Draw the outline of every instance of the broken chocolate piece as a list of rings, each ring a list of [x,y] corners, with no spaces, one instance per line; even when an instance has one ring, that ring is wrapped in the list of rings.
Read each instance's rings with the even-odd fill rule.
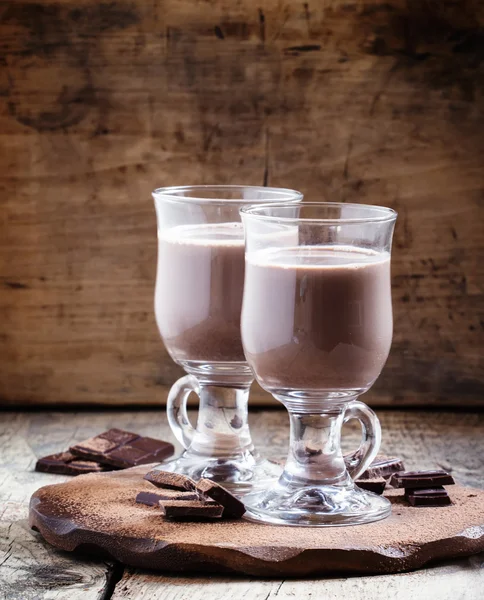
[[[35,467],[36,471],[51,473],[56,474],[71,475],[75,476],[81,474],[97,472],[101,472],[110,469],[101,465],[98,462],[82,460],[67,451],[43,457],[38,460]]]
[[[143,437],[133,433],[117,429],[111,429],[99,435],[72,446],[70,450],[74,455],[118,468],[125,468],[162,461],[174,453],[174,446],[170,443],[147,437]]]
[[[362,489],[372,492],[376,494],[381,495],[385,489],[386,485],[386,480],[382,477],[378,478],[366,479],[359,479],[355,481],[356,485]]]
[[[418,489],[425,489],[445,485],[451,485],[455,483],[453,477],[445,471],[441,470],[429,470],[425,471],[412,471],[395,473],[390,480],[390,485],[395,488]]]
[[[126,468],[163,461],[174,453],[174,448],[172,444],[152,438],[146,437],[139,437],[139,438],[110,452],[106,457],[106,462],[119,468]]]
[[[403,472],[405,469],[403,461],[399,458],[395,457],[389,457],[382,455],[377,455],[375,459],[359,478],[363,480],[367,480],[377,478],[388,478],[397,472]]]
[[[189,501],[198,500],[198,494],[194,492],[182,492],[178,490],[159,490],[155,491],[143,491],[138,493],[136,497],[136,502],[150,506],[158,506],[161,501],[177,500],[184,501]]]
[[[447,491],[443,487],[439,486],[438,487],[426,489],[413,489],[405,491],[405,497],[412,506],[446,506],[451,504],[451,501]]]
[[[152,470],[145,475],[144,479],[150,482],[160,488],[164,488],[185,491],[191,491],[195,490],[196,485],[194,481],[188,477],[177,473],[158,470]]]
[[[172,500],[168,501],[160,501],[159,505],[164,516],[168,518],[189,520],[196,519],[213,519],[220,518],[224,512],[224,507],[214,502],[194,501],[189,501]]]
[[[202,479],[195,485],[198,492],[210,498],[224,507],[223,515],[224,517],[235,518],[240,518],[246,511],[244,504],[237,498],[222,486],[213,481],[206,479]]]
[[[70,451],[77,456],[92,460],[97,460],[121,445],[131,442],[139,437],[137,434],[113,428],[94,437],[90,438],[71,447]]]
[[[149,492],[143,491],[138,493],[135,499],[136,503],[144,504],[150,506],[158,506],[160,501],[164,499],[156,492]]]

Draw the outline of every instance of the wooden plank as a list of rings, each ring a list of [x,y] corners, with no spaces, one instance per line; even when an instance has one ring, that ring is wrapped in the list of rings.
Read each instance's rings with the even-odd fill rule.
[[[17,599],[26,600],[79,600],[104,599],[114,584],[114,579],[119,571],[115,569],[112,561],[105,562],[76,557],[55,550],[29,529],[27,520],[30,495],[40,486],[65,481],[65,477],[32,472],[35,461],[34,447],[38,444],[45,447],[47,453],[59,448],[54,429],[49,430],[52,437],[50,441],[48,427],[36,432],[29,427],[30,415],[9,415],[0,421],[0,599],[9,600]]]
[[[339,600],[346,597],[356,600],[373,600],[378,597],[390,600],[453,600],[460,598],[467,600],[481,600],[484,581],[484,553],[465,560],[450,562],[446,565],[411,573],[370,577],[339,578],[322,580],[285,580],[281,581],[239,578],[217,577],[185,577],[163,576],[127,569],[112,596],[112,600],[136,600],[153,597],[159,600],[202,600],[206,598],[213,600],[224,600],[228,598],[235,600],[285,600],[293,599],[308,600],[319,598],[326,600]]]
[[[63,480],[59,476],[32,471],[36,458],[65,449],[73,444],[111,427],[118,427],[170,441],[180,449],[169,428],[164,410],[157,411],[149,410],[114,411],[46,412],[24,413],[2,412],[0,421],[1,449],[1,492],[8,495],[3,499],[21,502],[42,485]],[[484,456],[481,450],[484,427],[484,413],[378,410],[383,432],[382,452],[390,455],[401,456],[409,469],[441,467],[452,470],[459,482],[465,485],[484,487]],[[288,417],[284,410],[250,411],[249,421],[254,442],[263,455],[273,458],[284,458],[287,452],[288,434]],[[354,449],[358,442],[360,433],[357,426],[352,421],[343,428],[343,446],[346,451]],[[196,423],[196,413],[190,410],[189,415],[192,422]]]
[[[1,28],[2,67],[0,73],[0,188],[2,195],[0,226],[0,353],[2,360],[0,399],[5,404],[133,403],[159,405],[180,372],[162,349],[152,312],[156,248],[155,224],[150,192],[155,185],[241,182],[301,188],[308,198],[389,204],[399,211],[393,266],[395,332],[393,349],[387,367],[367,399],[375,404],[464,406],[482,404],[484,385],[484,261],[482,227],[483,156],[482,51],[483,3],[473,0],[430,2],[366,0],[296,3],[287,1],[174,0],[148,4],[139,0],[99,3],[91,0],[3,3]],[[256,392],[252,402],[267,400],[267,395]]]
[[[38,536],[34,536],[29,530],[25,520],[4,523],[3,518],[0,522],[0,599],[7,600],[18,598],[24,600],[60,600],[68,598],[74,600],[103,600],[110,586],[113,575],[113,564],[74,557],[54,550]],[[16,512],[15,505],[8,503],[6,507],[8,521],[12,516],[12,511]]]
[[[138,411],[27,413],[2,412],[0,422],[0,515],[1,537],[0,564],[5,561],[0,572],[0,598],[11,599],[16,592],[23,599],[54,599],[83,597],[87,599],[110,597],[110,583],[106,584],[106,576],[116,579],[118,572],[98,561],[85,561],[54,550],[28,531],[25,521],[28,499],[37,487],[64,480],[59,476],[37,473],[32,470],[37,457],[66,448],[71,444],[113,426],[129,429],[148,435],[171,439],[165,416],[162,411]],[[214,599],[231,596],[242,598],[300,597],[304,599],[317,596],[333,598],[351,593],[356,600],[377,597],[384,588],[389,598],[400,598],[406,589],[412,592],[408,596],[416,599],[461,597],[471,600],[480,596],[471,595],[482,587],[483,557],[479,556],[411,574],[403,574],[390,577],[358,578],[317,581],[269,581],[217,578],[210,579],[163,577],[129,570],[116,587],[114,598],[156,597],[177,600],[190,596],[195,600],[202,589],[211,594]],[[404,457],[408,468],[452,468],[456,478],[463,484],[484,487],[484,455],[480,452],[484,430],[484,414],[474,413],[378,411],[384,433],[382,451]],[[255,443],[266,456],[283,457],[287,447],[287,415],[282,411],[265,411],[249,414]],[[345,447],[352,448],[357,443],[359,433],[356,427],[346,426],[345,431]],[[448,590],[449,595],[431,595],[436,590]],[[457,594],[459,586],[469,595]]]

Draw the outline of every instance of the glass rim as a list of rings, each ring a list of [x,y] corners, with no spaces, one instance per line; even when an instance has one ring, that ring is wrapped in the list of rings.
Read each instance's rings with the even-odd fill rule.
[[[263,214],[263,210],[278,208],[295,208],[290,202],[281,202],[252,205],[241,207],[240,211],[241,215],[253,218],[261,221],[282,222],[299,222],[319,224],[347,224],[380,223],[391,222],[396,220],[398,213],[394,209],[382,206],[366,204],[338,202],[320,202],[302,201],[297,204],[298,207],[310,206],[317,207],[346,207],[362,209],[366,209],[373,214],[369,216],[328,218],[324,217],[290,217],[269,215]]]
[[[178,203],[210,204],[213,205],[242,204],[253,205],[257,203],[271,205],[270,197],[261,198],[261,200],[246,198],[201,197],[196,195],[197,190],[209,192],[214,189],[214,192],[223,192],[223,190],[230,192],[249,190],[263,192],[267,192],[276,197],[275,202],[281,204],[290,204],[296,201],[302,200],[303,194],[299,191],[287,188],[245,185],[231,184],[209,184],[207,185],[199,185],[169,186],[157,188],[152,192],[152,199]],[[194,195],[187,196],[181,195],[177,195],[181,192],[194,192]]]

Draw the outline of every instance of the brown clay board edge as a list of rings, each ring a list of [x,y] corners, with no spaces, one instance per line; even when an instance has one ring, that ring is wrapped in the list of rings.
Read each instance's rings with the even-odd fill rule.
[[[55,535],[47,522],[51,518],[43,515],[39,510],[40,501],[34,496],[31,500],[29,520],[30,526],[37,531],[53,546],[66,551],[81,550],[88,541],[90,552],[97,546],[100,555],[108,555],[128,566],[171,572],[237,573],[263,577],[272,576],[309,576],[335,574],[388,574],[418,569],[431,562],[467,556],[484,551],[484,527],[473,526],[467,536],[465,531],[450,538],[420,545],[417,549],[407,548],[406,552],[392,548],[381,548],[377,551],[365,550],[325,549],[273,548],[269,557],[266,548],[242,547],[235,549],[228,547],[207,547],[196,544],[170,544],[160,541],[155,544],[150,540],[146,548],[139,540],[136,545],[130,545],[130,540],[119,539],[114,545],[112,537],[104,533],[70,527],[57,529]]]

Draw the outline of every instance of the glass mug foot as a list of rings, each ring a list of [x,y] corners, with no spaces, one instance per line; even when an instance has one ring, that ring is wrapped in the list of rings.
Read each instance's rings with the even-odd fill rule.
[[[282,471],[282,467],[276,463],[263,459],[254,448],[250,434],[248,422],[248,397],[252,376],[248,368],[244,367],[244,372],[239,374],[239,381],[236,387],[234,382],[228,388],[226,380],[223,385],[210,384],[193,375],[187,375],[176,382],[171,389],[167,401],[167,413],[170,426],[175,436],[185,449],[181,456],[161,464],[157,468],[184,474],[196,480],[203,478],[214,480],[238,494],[244,494],[270,485],[276,482]],[[191,425],[187,411],[187,397],[193,392],[199,396],[199,410],[197,426]]]
[[[387,499],[362,490],[357,487],[351,482],[343,487],[327,485],[292,488],[284,486],[279,483],[270,490],[252,493],[244,497],[244,502],[248,510],[245,516],[251,520],[261,521],[272,524],[306,526],[321,526],[354,525],[368,523],[385,518],[391,514],[391,504]]]
[[[250,453],[243,456],[223,459],[193,455],[186,450],[180,457],[161,464],[158,469],[179,473],[187,476],[197,481],[202,478],[210,479],[219,483],[228,489],[240,495],[275,484],[283,469],[277,464]]]

